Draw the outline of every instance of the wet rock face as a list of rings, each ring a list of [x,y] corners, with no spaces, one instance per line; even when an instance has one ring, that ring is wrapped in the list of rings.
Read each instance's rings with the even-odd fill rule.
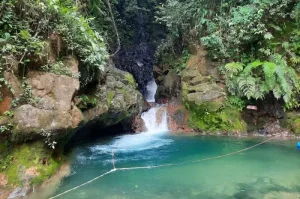
[[[121,49],[114,58],[113,60],[117,68],[132,74],[138,84],[138,89],[144,96],[147,91],[146,89],[147,83],[153,79],[152,71],[153,73],[154,54],[160,40],[165,37],[164,28],[160,25],[155,23],[155,8],[163,1],[159,0],[150,1],[140,0],[129,2],[124,0],[120,0],[116,6],[119,18],[123,22],[119,26],[119,32],[121,39]],[[133,7],[140,8],[138,9],[133,9]]]
[[[132,74],[138,85],[138,90],[144,94],[146,94],[146,87],[148,82],[152,80],[153,60],[153,51],[152,47],[149,46],[149,44],[141,44],[131,48],[122,50],[117,56],[114,60],[116,67],[124,71],[126,71]]]
[[[268,95],[264,100],[258,100],[254,101],[253,100],[251,104],[248,105],[253,105],[257,107],[257,110],[251,110],[247,109],[243,110],[242,115],[243,119],[247,122],[248,128],[248,132],[251,133],[267,134],[274,134],[278,133],[283,129],[279,129],[284,126],[285,126],[285,122],[288,121],[286,116],[288,116],[288,111],[286,115],[283,109],[284,105],[283,101],[275,99],[272,95]],[[280,121],[280,125],[278,121]]]
[[[189,113],[189,117],[188,121],[189,127],[199,131],[210,133],[224,132],[245,133],[247,125],[241,118],[241,113],[237,108],[226,105],[225,101],[226,93],[217,75],[215,75],[215,64],[205,58],[206,53],[203,48],[199,47],[187,62],[187,68],[181,71],[182,97],[183,102]]]
[[[216,83],[210,76],[202,76],[197,67],[191,67],[182,71],[181,75],[182,77],[183,96],[184,100],[198,105],[202,105],[203,103],[207,103],[214,102],[214,106],[211,106],[211,111],[215,111],[219,109],[222,105],[224,101],[225,93],[224,89],[218,85]]]
[[[168,125],[170,130],[174,132],[191,132],[194,130],[190,128],[188,126],[188,113],[184,106],[182,105],[169,105],[167,106],[168,118]]]
[[[97,90],[95,92],[95,96],[98,96],[98,104],[94,107],[84,112],[86,120],[92,121],[95,120],[107,125],[104,126],[108,126],[111,124],[115,124],[119,122],[125,118],[130,117],[142,111],[144,103],[143,96],[136,89],[135,82],[131,74],[112,67],[107,70],[106,79],[104,83],[97,86]],[[104,114],[106,119],[102,119]]]
[[[180,100],[181,92],[181,77],[173,70],[166,71],[167,74],[165,76],[163,71],[158,68],[156,68],[155,72],[156,80],[157,84],[158,82],[158,87],[155,98],[158,103],[164,103],[172,101],[177,101],[179,98]]]
[[[136,116],[133,121],[132,126],[133,127],[131,127],[134,132],[137,133],[146,132],[147,130],[145,126],[145,124],[142,118],[138,116]]]
[[[122,71],[112,66],[107,69],[107,71],[105,80],[101,84],[97,85],[97,87],[93,94],[97,102],[97,104],[91,108],[87,109],[83,113],[86,123],[83,127],[77,130],[69,142],[71,144],[80,141],[90,139],[90,137],[98,137],[102,136],[107,133],[111,134],[113,132],[108,132],[105,130],[118,125],[118,133],[125,129],[129,131],[134,130],[138,128],[142,131],[142,127],[135,126],[133,125],[135,118],[139,118],[139,116],[143,110],[147,109],[147,104],[144,99],[141,93],[136,89],[136,85],[135,81],[130,73]],[[130,129],[124,127],[130,127],[132,124],[133,127]]]

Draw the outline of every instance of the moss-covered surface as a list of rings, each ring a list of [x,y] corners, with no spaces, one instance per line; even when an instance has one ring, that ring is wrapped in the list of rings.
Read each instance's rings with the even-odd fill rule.
[[[43,142],[37,142],[33,143],[29,143],[23,144],[19,146],[15,146],[5,157],[0,163],[0,172],[6,175],[8,179],[8,184],[11,188],[16,185],[22,185],[25,180],[29,179],[32,185],[39,184],[53,175],[61,165],[63,161],[61,157],[54,157],[53,153],[50,150]],[[29,175],[25,172],[30,168],[33,168],[37,174],[35,175]]]
[[[6,142],[5,141],[0,139],[0,151],[2,151],[0,152],[5,151],[6,147]],[[0,158],[2,154],[0,153]]]
[[[107,94],[107,101],[108,107],[111,103],[111,102],[115,95],[115,91],[108,91]]]
[[[293,111],[292,112],[288,112],[286,113],[286,117],[281,123],[281,125],[287,128],[287,129],[291,129],[295,134],[299,135],[300,133],[300,113]]]
[[[193,103],[185,103],[186,106],[189,112],[189,122],[188,120],[189,127],[199,130],[209,132],[240,132],[242,133],[247,131],[247,127],[246,123],[242,120],[240,111],[233,107],[227,107],[217,110],[214,108],[219,106],[218,102],[207,102],[200,105]]]
[[[136,83],[134,78],[130,73],[126,73],[124,76],[125,80],[127,80],[129,84],[135,88],[136,87]]]
[[[77,106],[79,109],[83,110],[87,109],[91,107],[93,107],[97,105],[97,96],[93,95],[82,95],[78,97],[82,100],[81,101]]]

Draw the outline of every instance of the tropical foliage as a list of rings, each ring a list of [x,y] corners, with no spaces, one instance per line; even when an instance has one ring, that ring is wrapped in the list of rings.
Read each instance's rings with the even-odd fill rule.
[[[82,64],[88,71],[103,70],[108,56],[106,45],[102,36],[98,32],[94,30],[91,24],[92,19],[84,16],[79,9],[78,1],[68,0],[3,0],[0,6],[0,42],[2,47],[0,52],[1,56],[0,65],[0,70],[16,70],[12,67],[17,64],[17,68],[21,69],[20,75],[24,77],[26,72],[30,66],[30,62],[36,58],[49,56],[45,52],[46,45],[45,41],[53,34],[59,35],[63,40],[65,46],[65,52],[59,52],[60,57],[70,54],[76,54],[81,60]],[[0,75],[1,80],[3,80]]]
[[[168,0],[159,8],[157,20],[165,24],[168,28],[169,36],[166,48],[171,49],[175,47],[179,41],[184,46],[188,46],[191,39],[200,43],[205,47],[211,59],[217,61],[220,65],[219,69],[225,72],[226,78],[226,85],[230,93],[235,96],[248,99],[256,99],[263,98],[271,92],[275,98],[282,98],[285,102],[288,108],[298,107],[299,105],[297,98],[299,91],[299,79],[298,75],[300,63],[300,3],[297,3],[293,0],[257,0],[235,1],[227,0],[221,1],[215,0],[211,1],[201,0],[184,1],[172,0]]]

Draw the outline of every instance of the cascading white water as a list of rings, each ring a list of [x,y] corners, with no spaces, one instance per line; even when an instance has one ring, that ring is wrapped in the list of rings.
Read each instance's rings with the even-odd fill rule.
[[[155,102],[155,96],[157,89],[157,85],[155,81],[156,80],[150,80],[152,81],[148,82],[147,86],[147,90],[146,101],[149,102]]]
[[[147,112],[143,113],[141,117],[143,120],[147,129],[147,132],[155,133],[158,132],[163,132],[168,131],[167,112],[165,107],[153,107]]]
[[[157,148],[170,144],[172,140],[164,138],[163,132],[168,132],[168,126],[167,111],[165,106],[155,104],[151,109],[143,113],[141,117],[143,120],[146,128],[148,129],[144,132],[138,134],[126,135],[117,137],[113,142],[107,145],[101,145],[93,146],[91,149],[95,154],[100,153],[98,154],[106,153],[110,154],[113,149],[117,153],[130,153],[135,151],[139,151]],[[150,82],[147,87],[150,98],[146,98],[148,102],[155,102],[154,97],[156,92],[157,86],[155,82]],[[110,163],[110,159],[107,161]]]
[[[167,112],[165,107],[163,107],[155,105],[154,107],[150,108],[150,110],[146,112],[143,113],[141,117],[143,120],[147,129],[147,132],[155,133],[158,132],[163,132],[168,131]],[[146,98],[147,102],[155,103],[155,96],[157,89],[157,85],[154,79],[153,81],[148,82],[147,86],[147,90],[148,92]]]

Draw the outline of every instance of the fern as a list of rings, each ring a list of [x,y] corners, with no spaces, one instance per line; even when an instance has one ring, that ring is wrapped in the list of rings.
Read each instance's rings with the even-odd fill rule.
[[[238,95],[239,92],[237,84],[236,78],[227,78],[226,81],[227,90],[232,94],[234,95]]]
[[[265,76],[269,78],[273,76],[275,72],[276,66],[276,64],[271,62],[264,62],[263,65],[263,69]]]
[[[263,65],[263,70],[265,78],[265,82],[263,83],[265,87],[264,89],[267,91],[267,90],[271,90],[276,84],[276,77],[274,75],[276,68],[276,64],[275,64],[271,62],[264,62]]]
[[[243,70],[243,64],[238,62],[231,62],[233,63],[229,63],[225,65],[225,69],[228,75],[232,77],[232,76],[237,74],[238,73]]]
[[[279,85],[277,85],[273,88],[272,92],[273,90],[273,94],[276,99],[282,98],[281,97],[283,94],[281,89]]]
[[[267,90],[266,90],[261,86],[257,84],[256,85],[256,90],[253,95],[253,98],[258,99],[263,99],[265,95]]]
[[[255,61],[247,65],[243,71],[243,72],[245,75],[249,75],[252,71],[252,69],[254,69],[258,67],[259,66],[263,65],[263,62],[262,62],[258,60]]]
[[[266,61],[262,62],[258,60],[248,64],[243,70],[243,64],[239,63],[230,63],[225,66],[225,70],[227,79],[226,84],[230,93],[239,97],[244,97],[258,99],[263,99],[265,95],[271,91],[273,92],[274,97],[278,99],[281,98],[287,103],[291,100],[293,93],[300,90],[299,78],[295,70],[287,65],[286,61],[280,54],[274,54],[270,57],[270,61]],[[258,69],[254,71],[253,69]]]
[[[256,86],[256,81],[254,77],[250,76],[240,76],[240,78],[239,76],[237,80],[238,84],[238,87],[240,91],[242,91],[245,96],[249,99],[255,94]]]

